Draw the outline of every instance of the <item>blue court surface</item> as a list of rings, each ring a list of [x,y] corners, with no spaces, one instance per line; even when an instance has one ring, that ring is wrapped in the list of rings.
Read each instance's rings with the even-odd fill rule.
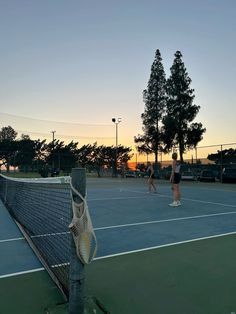
[[[236,185],[206,184],[197,182],[191,183],[181,183],[182,205],[177,207],[170,207],[168,204],[172,202],[172,196],[170,186],[167,182],[161,182],[157,181],[158,190],[157,194],[148,194],[145,180],[137,179],[110,181],[101,179],[100,186],[93,187],[92,181],[88,183],[88,202],[91,216],[99,243],[97,257],[119,254],[136,250],[142,250],[165,245],[171,245],[177,243],[218,236],[234,233],[236,232]]]
[[[39,271],[43,269],[41,264],[32,251],[27,242],[24,238],[3,204],[0,200],[0,249],[1,253],[0,268],[0,278],[12,276],[19,274],[22,272],[35,271]]]

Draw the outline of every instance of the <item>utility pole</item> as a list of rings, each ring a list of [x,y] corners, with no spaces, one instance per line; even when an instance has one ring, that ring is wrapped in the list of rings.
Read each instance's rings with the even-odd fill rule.
[[[52,148],[52,176],[55,170],[54,155],[54,147],[55,135],[56,131],[51,131],[52,135],[53,135]]]
[[[114,170],[114,176],[117,177],[117,157],[118,141],[118,126],[122,119],[121,118],[115,119],[117,118],[112,118],[112,122],[115,124],[116,128],[116,145],[115,156],[115,160],[114,164],[115,163],[114,168],[115,172]]]

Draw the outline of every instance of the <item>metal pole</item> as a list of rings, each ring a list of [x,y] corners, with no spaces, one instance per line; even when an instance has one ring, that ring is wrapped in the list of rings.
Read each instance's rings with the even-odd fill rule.
[[[115,177],[117,177],[117,156],[118,142],[118,122],[114,123],[116,124],[116,143],[115,158]]]
[[[222,184],[222,177],[223,167],[223,163],[222,148],[222,144],[221,146],[220,161],[220,181]]]
[[[85,292],[85,281],[84,264],[81,262],[76,253],[76,249],[74,241],[71,235],[71,246],[70,261],[69,284],[69,314],[84,314]],[[86,177],[84,168],[73,168],[72,171],[72,184],[75,189],[84,197],[86,193]],[[82,201],[78,195],[75,195],[72,191],[72,196],[74,200],[78,203]],[[70,214],[73,216],[73,213]]]
[[[116,148],[118,145],[118,122],[116,122]]]
[[[53,137],[53,146],[54,144],[54,139],[55,139],[54,135],[56,131],[52,131]]]
[[[116,127],[116,141],[115,154],[114,169],[114,176],[117,177],[117,163],[118,147],[118,125],[121,121],[121,118],[115,119],[117,118],[112,118],[112,122],[115,123]]]
[[[52,169],[53,167],[52,171],[53,173],[55,169],[53,168],[55,167],[54,162],[54,146],[55,136],[54,135],[56,131],[51,131],[52,135],[53,134],[52,149],[53,154],[52,159]]]

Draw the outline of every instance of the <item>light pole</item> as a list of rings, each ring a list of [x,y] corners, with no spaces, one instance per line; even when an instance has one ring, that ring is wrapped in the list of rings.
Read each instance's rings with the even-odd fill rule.
[[[116,125],[116,146],[115,155],[114,176],[117,177],[117,156],[118,140],[118,126],[122,119],[120,118],[112,118],[112,122]]]
[[[54,142],[55,138],[54,133],[55,135],[56,131],[51,131],[51,132],[53,135],[53,145],[54,147]]]
[[[121,118],[115,119],[117,118],[112,118],[112,122],[115,123],[116,127],[116,147],[118,147],[118,125],[121,121]]]

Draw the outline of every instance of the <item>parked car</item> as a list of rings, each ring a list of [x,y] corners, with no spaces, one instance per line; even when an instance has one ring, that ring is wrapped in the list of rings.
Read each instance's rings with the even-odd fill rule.
[[[199,180],[200,180],[201,170],[197,170],[195,173],[196,175],[196,179]]]
[[[192,171],[183,171],[181,175],[181,180],[195,181],[196,179],[196,177]]]
[[[222,176],[222,182],[225,183],[236,183],[236,169],[229,168],[225,168],[223,171]]]
[[[142,171],[139,169],[137,169],[136,172],[136,176],[139,177],[143,178],[148,176],[148,173],[146,171]]]
[[[125,175],[126,178],[136,178],[136,172],[131,170],[128,170]]]
[[[202,183],[203,181],[207,182],[215,182],[216,178],[215,180],[215,175],[213,171],[209,170],[205,170],[201,171],[201,173],[199,179]]]

